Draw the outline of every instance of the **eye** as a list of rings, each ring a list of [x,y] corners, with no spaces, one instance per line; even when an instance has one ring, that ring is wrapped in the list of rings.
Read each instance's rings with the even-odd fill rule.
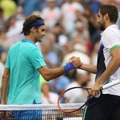
[[[40,30],[43,32],[46,30],[44,29]]]

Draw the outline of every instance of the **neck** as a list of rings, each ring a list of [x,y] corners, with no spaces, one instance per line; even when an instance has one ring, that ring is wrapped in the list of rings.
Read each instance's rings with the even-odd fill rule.
[[[29,35],[26,35],[25,38],[26,39],[33,41],[35,43],[36,43],[35,39]]]
[[[49,92],[44,92],[44,94],[43,92],[44,96],[49,97]]]
[[[116,24],[114,23],[108,22],[107,24],[106,22],[105,28],[109,27],[110,26]]]

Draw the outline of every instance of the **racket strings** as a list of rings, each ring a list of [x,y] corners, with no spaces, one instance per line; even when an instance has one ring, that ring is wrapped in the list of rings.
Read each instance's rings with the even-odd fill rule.
[[[73,87],[71,88],[70,88],[66,90],[65,90],[60,94],[58,98],[57,105],[60,111],[64,112],[65,113],[71,113],[81,110],[87,103],[91,96],[90,93],[90,88],[78,87]],[[86,91],[88,95],[87,94],[87,99],[84,104],[77,108],[70,110],[65,110],[61,108],[60,103],[60,99],[62,98],[63,94],[73,89],[77,89],[78,88]]]

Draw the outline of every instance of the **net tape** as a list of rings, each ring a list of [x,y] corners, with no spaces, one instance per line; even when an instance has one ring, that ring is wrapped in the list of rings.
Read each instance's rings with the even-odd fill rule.
[[[53,110],[55,109],[58,110],[58,108],[56,104],[36,104],[30,105],[26,104],[24,105],[0,105],[0,110],[50,110],[48,109]],[[73,103],[71,104],[61,104],[61,108],[64,109],[73,109],[77,108],[83,104],[77,103]]]

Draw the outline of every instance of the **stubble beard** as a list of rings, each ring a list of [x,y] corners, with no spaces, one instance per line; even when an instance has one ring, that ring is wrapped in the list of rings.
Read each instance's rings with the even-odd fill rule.
[[[40,42],[42,42],[42,40],[37,38],[36,37],[35,41]]]
[[[101,23],[99,23],[99,28],[102,32],[103,31],[105,30],[105,26]]]

